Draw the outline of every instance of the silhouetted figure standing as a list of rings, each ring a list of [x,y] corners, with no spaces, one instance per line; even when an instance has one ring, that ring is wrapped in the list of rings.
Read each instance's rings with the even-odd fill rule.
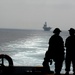
[[[60,71],[61,71],[64,58],[64,42],[61,36],[60,35],[61,30],[59,28],[55,28],[53,32],[54,34],[54,36],[53,34],[49,40],[49,45],[50,55],[51,59],[53,59],[55,63],[55,73],[56,75],[60,75]]]
[[[59,35],[61,31],[59,28],[55,28],[54,32],[53,30],[54,36],[53,34],[49,40],[49,44],[48,51],[46,51],[44,60],[43,65],[46,71],[49,72],[49,71],[52,72],[50,71],[49,62],[52,64],[52,60],[54,60],[55,64],[55,73],[56,75],[60,75],[60,73],[62,66],[64,58],[64,43],[62,37]]]
[[[66,52],[66,61],[65,59],[66,67],[66,75],[68,75],[69,74],[71,62],[72,62],[73,66],[73,70],[74,74],[75,75],[75,29],[71,28],[70,28],[69,32],[70,36],[68,37],[67,38],[65,42]]]

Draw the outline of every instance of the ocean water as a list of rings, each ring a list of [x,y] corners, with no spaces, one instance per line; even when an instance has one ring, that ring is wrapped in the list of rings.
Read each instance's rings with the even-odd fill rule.
[[[12,59],[15,67],[16,66],[42,66],[42,63],[44,59],[45,53],[46,52],[48,48],[48,44],[49,38],[53,35],[52,31],[35,30],[21,30],[17,29],[19,30],[13,29],[0,29],[0,54],[8,54]],[[65,41],[65,40],[69,34],[68,35],[68,31],[62,31],[60,35],[63,37],[64,43]],[[64,73],[65,71],[65,62],[63,62],[62,72]],[[53,71],[54,69],[54,61],[52,65],[50,65],[50,66]],[[72,71],[72,66],[71,69]]]

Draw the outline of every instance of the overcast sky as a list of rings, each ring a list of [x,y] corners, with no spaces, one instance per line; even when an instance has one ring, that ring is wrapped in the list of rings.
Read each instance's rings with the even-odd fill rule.
[[[51,26],[54,30],[54,28],[58,27],[63,30],[67,30],[71,27],[75,28],[75,0],[0,0],[0,28],[17,28],[21,29],[19,28],[26,29],[42,29],[42,27],[45,21],[47,22],[48,26]]]

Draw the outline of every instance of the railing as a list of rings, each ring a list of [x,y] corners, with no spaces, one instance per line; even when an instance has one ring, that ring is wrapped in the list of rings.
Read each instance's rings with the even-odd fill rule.
[[[42,75],[45,74],[45,71],[43,66],[15,66],[13,65],[13,61],[11,57],[5,54],[0,54],[0,75],[4,75],[8,74],[13,75],[28,75],[28,74],[32,75],[30,74],[34,75],[38,74]],[[6,59],[7,60],[9,65],[7,66],[4,65],[5,60],[3,59]]]

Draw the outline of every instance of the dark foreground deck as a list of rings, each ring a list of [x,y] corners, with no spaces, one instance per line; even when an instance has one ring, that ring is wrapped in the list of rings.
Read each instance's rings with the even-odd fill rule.
[[[12,75],[55,75],[52,73],[53,74],[44,73],[43,71],[43,67],[41,66],[14,66],[12,67],[0,67],[0,75],[9,75],[7,74]],[[63,73],[62,75],[64,75]]]

